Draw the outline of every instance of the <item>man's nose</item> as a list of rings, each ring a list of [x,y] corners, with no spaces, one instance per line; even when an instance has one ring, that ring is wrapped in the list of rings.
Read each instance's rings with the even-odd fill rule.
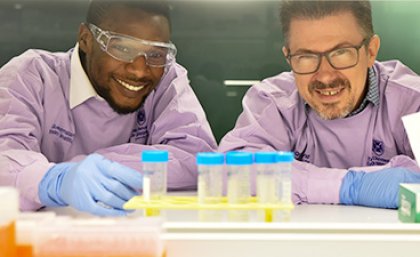
[[[328,59],[324,56],[323,56],[320,61],[321,61],[319,68],[315,75],[316,75],[317,80],[323,83],[327,84],[334,80],[335,79],[337,70],[329,63]]]
[[[141,77],[146,73],[150,72],[150,68],[148,64],[147,65],[146,56],[143,54],[139,54],[133,61],[133,62],[127,64],[127,70],[131,73],[135,74],[136,76]]]

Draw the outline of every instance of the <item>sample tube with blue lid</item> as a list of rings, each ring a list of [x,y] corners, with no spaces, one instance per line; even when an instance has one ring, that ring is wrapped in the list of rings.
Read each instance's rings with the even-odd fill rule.
[[[145,201],[157,201],[161,199],[166,195],[167,191],[167,171],[168,155],[168,151],[162,150],[150,150],[142,152],[143,174],[143,197]],[[158,215],[161,213],[157,210],[146,209],[146,215],[149,216]]]
[[[292,152],[278,152],[277,159],[278,166],[280,174],[278,193],[280,201],[283,204],[291,204],[292,202],[292,186],[291,177],[292,163],[294,160],[294,156]]]
[[[228,152],[226,155],[226,165],[228,173],[228,179],[227,192],[228,202],[230,205],[247,204],[250,198],[250,172],[253,162],[253,157],[252,153],[244,152],[235,152]],[[230,210],[228,213],[228,217],[229,221],[241,222],[245,222],[249,220],[249,211],[243,210]]]
[[[224,155],[220,153],[207,152],[205,153],[197,153],[198,181],[198,203],[204,205],[203,209],[199,211],[199,220],[201,221],[220,222],[222,219],[222,212],[219,210],[209,210],[205,209],[205,204],[219,204],[222,202],[223,188],[223,179],[224,159]]]
[[[258,203],[265,204],[275,204],[279,203],[279,200],[277,192],[277,179],[279,175],[277,164],[277,152],[258,152],[254,154],[256,172],[257,170],[257,184],[256,182],[257,199]],[[262,211],[258,211],[258,221],[264,221],[265,219],[266,212]]]

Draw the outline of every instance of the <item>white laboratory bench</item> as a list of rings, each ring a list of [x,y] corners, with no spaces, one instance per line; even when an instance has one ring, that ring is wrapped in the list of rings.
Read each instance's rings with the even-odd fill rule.
[[[328,205],[298,205],[292,212],[291,221],[281,223],[209,223],[189,222],[195,219],[190,211],[173,211],[167,213],[167,220],[164,224],[166,231],[164,237],[167,243],[167,257],[254,257],[258,256],[271,257],[285,256],[308,257],[320,256],[325,257],[371,257],[375,256],[388,257],[420,256],[420,224],[406,224],[399,222],[396,210],[391,210],[350,206]],[[88,217],[88,214],[81,213],[69,208],[53,209],[59,215],[69,215],[77,217]]]

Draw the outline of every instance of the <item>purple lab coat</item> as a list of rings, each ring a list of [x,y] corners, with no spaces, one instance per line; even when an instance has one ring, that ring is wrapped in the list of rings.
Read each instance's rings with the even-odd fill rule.
[[[215,151],[217,146],[204,112],[189,84],[186,70],[178,64],[171,65],[158,86],[146,99],[142,108],[133,114],[120,115],[113,111],[106,101],[99,97],[90,97],[71,109],[69,104],[72,50],[66,53],[52,53],[40,50],[30,50],[13,59],[0,70],[0,186],[7,185],[17,187],[20,193],[20,205],[22,210],[35,210],[41,206],[38,196],[38,184],[48,169],[56,163],[80,160],[90,153],[97,152],[112,160],[141,171],[140,155],[143,150],[169,150],[168,177],[168,189],[187,189],[196,187],[196,171],[195,156],[196,152]],[[87,86],[92,87],[86,78]]]
[[[224,152],[234,150],[254,151],[293,151],[298,161],[294,162],[292,174],[292,198],[295,203],[339,203],[339,191],[342,179],[349,169],[357,170],[372,171],[388,167],[405,167],[413,170],[420,171],[413,159],[413,154],[401,120],[402,116],[420,111],[420,77],[401,63],[397,61],[382,62],[376,62],[373,68],[378,82],[380,103],[376,106],[370,102],[363,111],[353,116],[342,119],[328,120],[321,119],[304,101],[300,96],[295,85],[294,77],[291,72],[285,72],[273,77],[266,79],[250,88],[243,99],[243,112],[239,117],[235,126],[221,141],[219,151]]]

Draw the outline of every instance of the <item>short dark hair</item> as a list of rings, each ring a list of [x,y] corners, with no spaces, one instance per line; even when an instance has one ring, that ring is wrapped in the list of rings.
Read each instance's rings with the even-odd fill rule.
[[[170,27],[171,27],[170,12],[170,6],[167,0],[91,0],[89,4],[86,20],[87,23],[98,25],[104,20],[108,18],[107,16],[111,9],[117,6],[123,6],[127,7],[131,9],[136,9],[141,10],[148,13],[160,15],[164,16],[168,21]]]
[[[304,1],[288,0],[283,0],[280,4],[280,18],[284,42],[286,46],[289,44],[289,32],[291,20],[295,18],[318,19],[334,14],[346,11],[350,11],[356,19],[366,38],[370,38],[374,35],[372,19],[371,5],[369,0],[345,1],[317,0]]]

